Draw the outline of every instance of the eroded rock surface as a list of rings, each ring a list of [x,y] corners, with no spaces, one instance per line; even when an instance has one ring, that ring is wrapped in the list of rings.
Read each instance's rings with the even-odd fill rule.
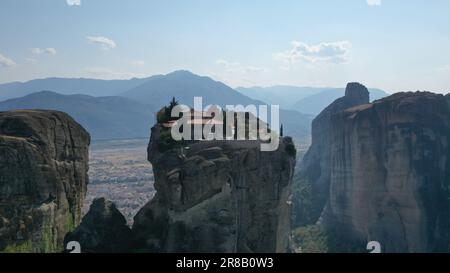
[[[81,126],[65,113],[56,111],[34,110],[20,110],[16,111],[0,112],[0,251],[13,252],[47,252],[62,251],[65,234],[72,229],[80,222],[82,202],[86,194],[88,163],[88,149],[90,141],[90,136]]]
[[[450,176],[449,159],[450,119],[448,106],[443,96],[425,92],[409,93],[398,93],[375,103],[352,108],[333,116],[332,121],[331,173],[330,202],[324,217],[325,224],[341,227],[342,234],[357,241],[379,241],[386,252],[422,252],[447,251],[449,229],[449,191]]]
[[[159,252],[287,252],[291,249],[289,245],[291,210],[290,204],[291,184],[296,155],[289,151],[295,150],[291,139],[287,137],[281,139],[279,149],[273,152],[260,152],[260,141],[203,141],[187,144],[162,153],[158,144],[162,128],[157,124],[153,129],[148,151],[148,157],[154,168],[156,196],[142,208],[135,218],[133,230],[138,249]]]

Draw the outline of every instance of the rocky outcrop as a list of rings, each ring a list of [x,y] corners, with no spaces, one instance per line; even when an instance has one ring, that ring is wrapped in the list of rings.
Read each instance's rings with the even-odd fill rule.
[[[291,209],[290,205],[291,183],[295,162],[295,148],[290,138],[286,137],[281,139],[278,150],[271,152],[260,152],[260,141],[202,141],[180,145],[162,153],[159,146],[162,127],[156,125],[153,129],[148,151],[148,159],[152,163],[155,176],[156,196],[135,216],[133,229],[136,245],[139,249],[158,252],[289,252],[290,222]]]
[[[332,228],[338,227],[338,234],[344,240],[359,242],[363,248],[368,241],[380,241],[383,252],[423,252],[448,251],[450,211],[449,201],[450,165],[450,121],[449,108],[443,96],[425,92],[408,93],[399,93],[373,103],[352,108],[332,116],[330,134],[331,138],[330,157],[330,178],[329,203],[323,215],[323,222],[325,226]]]
[[[312,122],[312,143],[301,164],[298,176],[300,181],[296,181],[296,183],[302,183],[305,185],[295,185],[303,188],[310,193],[309,199],[306,203],[305,200],[300,200],[305,197],[295,196],[295,216],[297,225],[311,224],[317,221],[323,210],[328,199],[330,175],[330,150],[332,139],[330,133],[330,129],[332,125],[331,118],[334,114],[351,107],[369,103],[369,92],[366,87],[358,83],[349,83],[346,88],[345,96],[336,100],[321,112]]]
[[[114,203],[103,198],[99,198],[94,200],[90,207],[89,211],[84,217],[80,225],[72,232],[68,234],[65,239],[65,244],[71,241],[75,241],[79,243],[81,247],[81,252],[86,253],[122,253],[130,251],[132,246],[131,230],[127,225],[125,217],[118,211]]]
[[[82,201],[86,193],[88,164],[88,148],[90,141],[90,136],[81,126],[65,113],[55,111],[33,110],[23,110],[19,111],[0,112],[0,251],[11,252],[51,252],[63,250],[64,235],[80,222]]]

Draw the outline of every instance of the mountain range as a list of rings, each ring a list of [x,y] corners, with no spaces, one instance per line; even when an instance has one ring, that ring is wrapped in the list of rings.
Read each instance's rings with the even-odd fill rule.
[[[0,101],[25,96],[29,94],[46,90],[51,90],[65,95],[78,94],[83,94],[93,96],[114,96],[139,85],[149,79],[147,78],[140,78],[142,79],[135,78],[127,80],[105,80],[78,78],[47,78],[43,79],[38,79],[25,82],[15,82],[0,84]]]
[[[340,97],[344,96],[345,88],[333,88],[305,87],[287,86],[277,85],[279,86],[263,87],[251,87],[247,88],[243,87],[237,87],[236,90],[243,94],[253,98],[261,100],[271,104],[276,104],[285,109],[289,109],[316,116],[328,105]],[[371,101],[385,97],[389,95],[387,92],[380,89],[373,88],[369,88],[371,99]]]
[[[192,106],[194,97],[200,95],[203,99],[203,107],[209,104],[228,105],[244,105],[281,104],[280,121],[283,125],[284,133],[295,138],[302,138],[309,135],[311,121],[314,115],[322,110],[324,106],[340,96],[344,89],[325,89],[305,87],[277,86],[266,88],[257,87],[253,88],[240,88],[236,90],[218,81],[183,70],[179,70],[165,75],[157,75],[146,78],[135,78],[128,80],[107,80],[56,78],[39,79],[21,83],[17,82],[0,84],[0,104],[0,111],[19,109],[48,109],[64,111],[72,116],[90,132],[93,139],[103,139],[148,137],[150,128],[155,120],[155,113],[174,97],[181,103]],[[371,90],[377,98],[387,94],[380,90]]]
[[[19,98],[16,98],[0,102],[0,111],[14,110],[19,109],[42,109],[57,110],[65,112],[72,116],[78,122],[85,127],[91,135],[93,139],[127,138],[146,137],[150,134],[150,128],[153,124],[154,120],[154,112],[150,107],[130,99],[118,96],[96,97],[85,95],[64,95],[49,91],[42,91]]]
[[[297,101],[290,109],[295,109],[298,111],[316,116],[317,115],[330,104],[339,98],[345,95],[345,88],[330,88],[319,92],[313,95],[305,97]],[[373,88],[369,88],[370,96],[370,102],[389,96],[389,94],[382,90]]]
[[[209,104],[228,105],[246,105],[251,104],[260,105],[265,103],[248,97],[222,83],[207,77],[202,77],[187,71],[177,71],[164,75],[158,75],[143,79],[134,79],[127,81],[102,81],[81,79],[79,84],[76,79],[60,79],[52,78],[28,82],[20,84],[6,84],[0,85],[0,93],[4,97],[29,93],[22,97],[11,98],[0,103],[0,111],[20,109],[49,109],[62,111],[71,115],[90,132],[93,139],[103,139],[148,137],[150,128],[155,120],[155,113],[174,97],[181,103],[192,106],[194,96],[203,96],[203,107]],[[280,119],[284,126],[284,132],[295,137],[304,137],[309,135],[311,116],[289,110],[280,110]],[[30,86],[51,87],[57,88],[49,91],[31,91]],[[90,96],[94,94],[108,94],[108,86],[115,86],[111,89],[114,96]],[[84,89],[78,92],[82,94],[68,95],[82,85]],[[4,92],[11,85],[15,86],[14,92],[10,91]],[[120,87],[127,88],[131,86],[131,88],[120,91]],[[91,87],[88,83],[92,83]]]
[[[236,90],[241,93],[249,97],[260,100],[264,101],[270,104],[277,104],[281,107],[286,109],[290,109],[294,103],[303,98],[316,94],[322,90],[322,89],[310,87],[284,86],[286,85],[275,85],[277,86],[263,87],[258,86],[250,87],[237,87]]]
[[[204,106],[211,104],[218,104],[222,106],[229,104],[233,105],[240,104],[244,105],[253,104],[261,104],[263,103],[242,94],[221,82],[212,79],[208,77],[200,76],[184,70],[180,70],[164,75],[159,75],[148,78],[144,83],[121,94],[120,95],[152,106],[159,109],[174,97],[178,100],[177,101],[186,105],[193,106],[193,97],[202,97]]]

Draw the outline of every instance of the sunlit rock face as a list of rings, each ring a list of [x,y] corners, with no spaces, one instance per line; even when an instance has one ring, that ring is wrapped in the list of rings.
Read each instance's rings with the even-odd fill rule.
[[[330,176],[329,202],[323,215],[323,221],[326,226],[337,228],[342,238],[358,242],[379,241],[384,252],[421,252],[448,251],[449,217],[450,206],[448,189],[450,180],[449,165],[450,116],[445,96],[424,92],[396,94],[373,103],[355,107],[334,115],[331,119]]]
[[[89,134],[67,114],[56,111],[32,110],[0,112],[0,251],[13,252],[54,252],[63,250],[63,240],[66,233],[75,227],[81,220],[81,206],[86,193],[86,189],[88,181],[88,151],[90,140]]]

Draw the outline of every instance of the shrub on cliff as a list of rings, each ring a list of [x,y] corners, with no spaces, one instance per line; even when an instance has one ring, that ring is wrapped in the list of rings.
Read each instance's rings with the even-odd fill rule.
[[[366,243],[343,239],[336,230],[327,228],[320,225],[310,225],[295,229],[292,233],[293,242],[297,252],[304,253],[366,253]]]
[[[297,252],[302,253],[328,253],[328,239],[325,231],[322,227],[314,225],[310,225],[312,226],[307,226],[295,229],[292,234],[293,236],[293,242]]]
[[[294,144],[290,143],[286,145],[285,150],[288,154],[289,155],[295,158],[297,154],[297,150]]]
[[[158,146],[160,151],[163,152],[169,150],[174,147],[175,143],[176,143],[174,139],[172,138],[170,130],[164,130],[163,132],[162,130],[160,137],[158,141]]]

